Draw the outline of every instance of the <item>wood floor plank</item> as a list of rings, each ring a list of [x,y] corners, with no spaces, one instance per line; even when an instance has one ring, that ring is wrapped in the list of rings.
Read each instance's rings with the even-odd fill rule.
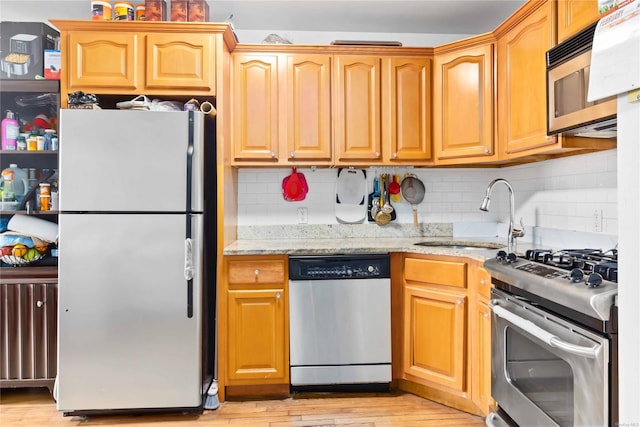
[[[55,403],[46,389],[3,389],[0,393],[0,427],[91,427],[114,426],[149,427],[195,427],[199,426],[268,427],[435,427],[445,426],[466,427],[481,427],[485,425],[482,418],[444,406],[411,394],[396,391],[386,394],[316,394],[294,395],[286,399],[270,400],[226,401],[217,410],[205,411],[200,415],[175,413],[165,414],[93,416],[89,417],[65,417],[57,411]]]

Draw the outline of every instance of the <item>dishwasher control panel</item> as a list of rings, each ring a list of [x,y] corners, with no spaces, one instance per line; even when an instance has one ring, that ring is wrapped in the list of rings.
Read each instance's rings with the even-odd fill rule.
[[[390,262],[388,254],[372,254],[367,255],[339,255],[319,256],[315,255],[303,256],[293,256],[289,257],[289,276],[290,280],[314,280],[347,279],[390,278]]]

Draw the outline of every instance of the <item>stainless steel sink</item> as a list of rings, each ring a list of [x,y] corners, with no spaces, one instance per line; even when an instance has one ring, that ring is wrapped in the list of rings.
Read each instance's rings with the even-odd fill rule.
[[[423,242],[418,242],[413,245],[440,248],[452,249],[459,250],[482,250],[499,249],[505,247],[505,245],[496,243],[484,242],[450,242],[448,243],[432,241],[427,241]]]

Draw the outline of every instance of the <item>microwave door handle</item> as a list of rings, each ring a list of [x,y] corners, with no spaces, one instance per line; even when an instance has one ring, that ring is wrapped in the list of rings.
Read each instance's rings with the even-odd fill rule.
[[[593,359],[597,354],[600,346],[588,347],[580,346],[565,342],[554,335],[534,324],[534,323],[519,316],[494,303],[489,305],[496,316],[503,318],[551,346],[572,354]]]

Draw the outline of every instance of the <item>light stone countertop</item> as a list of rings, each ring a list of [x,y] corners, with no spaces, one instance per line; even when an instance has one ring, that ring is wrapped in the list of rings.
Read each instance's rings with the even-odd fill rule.
[[[223,252],[224,255],[267,255],[272,254],[305,255],[367,254],[373,254],[397,252],[454,256],[465,257],[481,261],[494,257],[497,251],[496,245],[506,249],[506,239],[472,237],[468,238],[438,237],[423,237],[379,238],[353,237],[351,238],[276,239],[248,240],[238,240],[225,248]],[[416,246],[416,242],[432,242],[445,245],[453,244],[462,246],[471,245],[484,246],[479,248],[467,249],[442,246]]]

